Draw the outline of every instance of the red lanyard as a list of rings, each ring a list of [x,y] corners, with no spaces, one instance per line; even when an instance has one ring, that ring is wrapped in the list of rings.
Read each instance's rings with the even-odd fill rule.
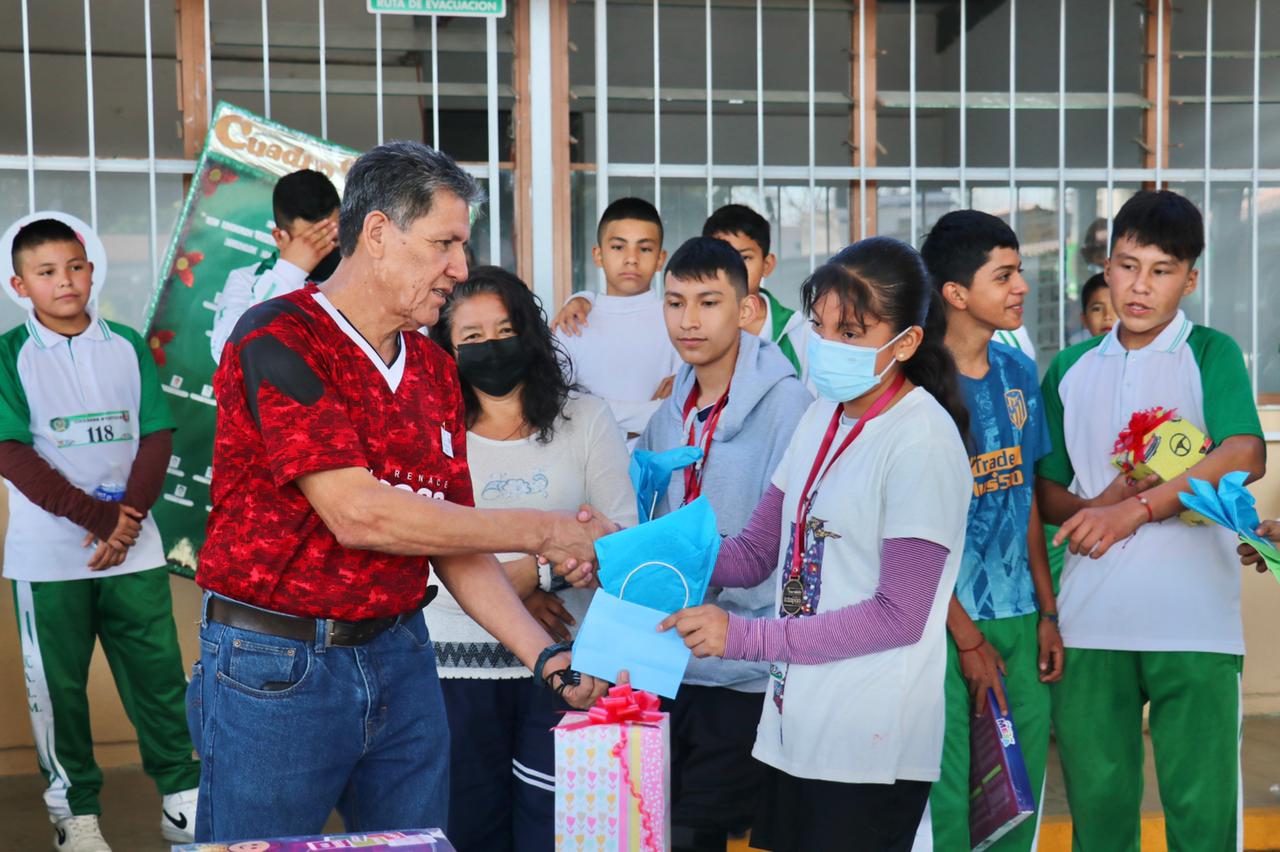
[[[816,496],[817,487],[840,456],[861,433],[866,424],[881,413],[905,383],[905,375],[900,372],[894,381],[881,393],[840,444],[828,464],[823,469],[823,463],[838,431],[844,406],[840,403],[836,408],[807,478],[799,499],[793,539],[790,579],[799,578],[802,569],[804,533],[807,517]]]
[[[729,396],[729,387],[715,404],[703,430],[701,459],[686,468],[684,472],[684,503],[687,504],[698,498],[701,492],[703,474],[708,460],[714,433],[721,415],[728,402]],[[682,412],[682,423],[687,426],[687,446],[696,446],[696,419],[693,415],[699,393],[699,388],[696,381],[687,399]]]

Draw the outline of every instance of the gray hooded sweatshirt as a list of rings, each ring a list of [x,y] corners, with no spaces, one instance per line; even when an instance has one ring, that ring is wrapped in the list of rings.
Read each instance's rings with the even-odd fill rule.
[[[795,375],[794,368],[777,346],[743,331],[727,403],[719,419],[702,479],[702,494],[707,496],[716,514],[719,534],[730,537],[742,531],[763,495],[799,421],[813,399]],[[671,395],[652,417],[638,442],[638,449],[663,451],[689,443],[682,419],[682,409],[696,381],[692,366],[684,364],[677,373]],[[768,663],[694,657],[686,670],[684,684],[725,687],[744,692],[764,692],[768,679]],[[750,589],[709,589],[705,601],[738,615],[754,618],[774,616],[776,572],[767,580]],[[665,499],[659,501],[654,517],[664,515],[683,504],[684,472],[676,471]],[[705,422],[695,421],[697,441],[700,446]]]

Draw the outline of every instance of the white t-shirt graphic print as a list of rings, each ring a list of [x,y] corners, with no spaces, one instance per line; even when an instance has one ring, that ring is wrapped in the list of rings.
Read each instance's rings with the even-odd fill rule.
[[[945,616],[961,562],[972,479],[966,450],[950,416],[927,391],[917,388],[871,422],[825,474],[809,516],[822,521],[820,588],[813,604],[817,615],[872,599],[879,584],[881,543],[888,538],[919,538],[947,547],[949,553],[922,638],[915,645],[819,665],[781,664],[787,675],[781,711],[775,703],[772,688],[766,693],[753,756],[795,777],[847,783],[891,783],[898,779],[935,781],[939,775],[944,718]],[[785,493],[780,564],[788,558],[789,541],[785,537],[795,519],[802,490],[833,412],[833,404],[819,399],[807,410],[772,481]],[[845,423],[831,445],[837,446],[851,427]],[[781,581],[776,602],[783,603]]]

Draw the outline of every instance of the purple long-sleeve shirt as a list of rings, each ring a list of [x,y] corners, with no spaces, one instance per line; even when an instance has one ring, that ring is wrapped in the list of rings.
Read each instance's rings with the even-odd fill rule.
[[[724,658],[729,659],[817,664],[875,653],[919,642],[929,616],[949,551],[935,542],[912,538],[899,538],[882,541],[880,581],[874,596],[859,603],[801,618],[746,618],[730,614]],[[775,569],[781,540],[784,492],[771,485],[754,511],[748,524],[738,535],[723,540],[712,579],[713,584],[724,587],[751,587],[763,581]]]

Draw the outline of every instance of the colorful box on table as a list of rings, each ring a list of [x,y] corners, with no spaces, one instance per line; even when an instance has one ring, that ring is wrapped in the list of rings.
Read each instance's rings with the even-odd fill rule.
[[[668,714],[659,712],[657,696],[633,691],[626,685],[614,687],[586,713],[568,713],[554,730],[556,769],[555,848],[560,852],[660,852],[670,848],[670,763]]]
[[[1114,448],[1113,465],[1135,480],[1144,479],[1154,474],[1164,483],[1175,479],[1207,456],[1213,445],[1212,440],[1191,423],[1177,416],[1176,411],[1158,407],[1133,413],[1126,428],[1121,431]],[[1182,522],[1191,525],[1204,525],[1210,522],[1198,512],[1187,510],[1178,515]]]
[[[439,828],[390,831],[235,841],[228,843],[197,843],[172,846],[172,852],[324,852],[328,850],[361,850],[365,852],[388,850],[392,852],[457,852]]]
[[[985,713],[971,720],[970,755],[970,830],[971,846],[974,852],[987,849],[1035,813],[1035,802],[1030,781],[1011,715],[1001,714],[994,692],[989,688]]]

